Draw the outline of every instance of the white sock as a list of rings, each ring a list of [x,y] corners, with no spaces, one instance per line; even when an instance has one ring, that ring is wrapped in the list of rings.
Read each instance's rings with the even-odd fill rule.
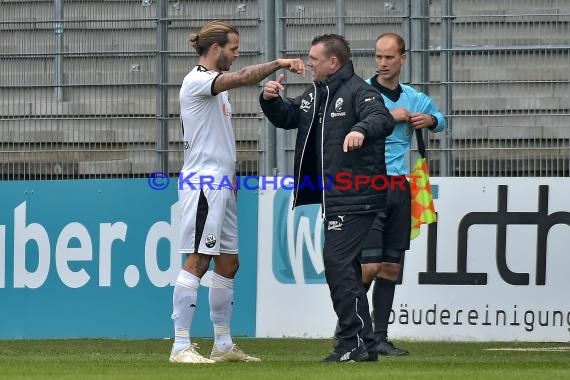
[[[200,283],[200,278],[184,270],[181,270],[177,279],[173,294],[173,311],[172,318],[174,322],[175,338],[173,348],[174,352],[178,352],[190,345],[190,329],[196,306],[198,290]]]
[[[209,291],[210,317],[214,327],[215,341],[216,348],[223,352],[229,351],[233,345],[233,342],[230,333],[230,324],[233,307],[234,284],[234,280],[226,278],[214,272],[211,277],[211,283]]]

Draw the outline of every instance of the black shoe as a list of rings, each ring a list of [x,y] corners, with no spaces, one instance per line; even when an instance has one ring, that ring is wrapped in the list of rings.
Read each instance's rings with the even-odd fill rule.
[[[383,339],[379,341],[378,346],[377,345],[379,355],[390,356],[404,356],[409,354],[410,353],[406,350],[399,348],[395,347],[391,341],[386,339]]]
[[[378,357],[379,355],[377,351],[368,351],[368,357],[367,361],[370,362],[374,362],[378,361]]]
[[[365,348],[363,344],[350,350],[339,352],[336,351],[331,354],[322,360],[321,362],[326,363],[332,363],[337,362],[341,363],[346,362],[359,362],[368,361],[369,357],[368,353]]]

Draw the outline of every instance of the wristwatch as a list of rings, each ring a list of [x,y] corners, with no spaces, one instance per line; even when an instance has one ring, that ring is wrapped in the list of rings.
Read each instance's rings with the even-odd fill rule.
[[[438,124],[438,120],[433,114],[429,115],[431,116],[432,124],[430,127],[431,128],[435,128]]]

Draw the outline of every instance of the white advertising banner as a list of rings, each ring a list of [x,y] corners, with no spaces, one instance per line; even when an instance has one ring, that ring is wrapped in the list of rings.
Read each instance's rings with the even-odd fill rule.
[[[392,338],[428,340],[523,341],[570,341],[570,178],[432,178],[438,222],[422,228],[420,236],[413,241],[405,259],[403,281],[397,288],[390,321],[389,334]],[[291,212],[292,190],[260,190],[256,337],[331,337],[336,321],[324,275],[322,252],[323,228],[319,206],[302,206]]]

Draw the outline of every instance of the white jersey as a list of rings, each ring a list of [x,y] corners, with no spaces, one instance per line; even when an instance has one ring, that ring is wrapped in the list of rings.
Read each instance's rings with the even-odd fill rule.
[[[212,85],[220,73],[208,70],[199,64],[184,78],[179,95],[184,144],[184,163],[180,176],[188,177],[189,182],[197,184],[206,176],[213,179],[213,184],[219,184],[223,179],[225,183],[231,182],[235,174],[236,155],[235,138],[231,123],[231,106],[229,102],[227,90],[217,95],[212,95]]]

